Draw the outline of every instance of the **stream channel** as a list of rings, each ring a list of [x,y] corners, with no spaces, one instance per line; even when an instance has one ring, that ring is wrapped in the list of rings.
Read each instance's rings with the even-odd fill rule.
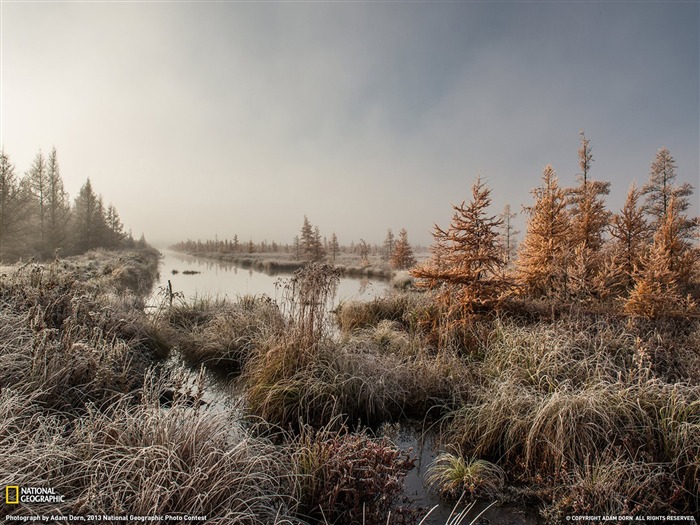
[[[251,269],[243,269],[230,262],[190,255],[169,250],[161,250],[162,256],[159,267],[160,277],[149,302],[153,306],[162,305],[169,282],[174,293],[180,293],[185,300],[206,297],[227,298],[234,301],[245,295],[266,295],[277,301],[281,300],[283,282],[292,275],[282,273],[273,275]],[[435,435],[430,431],[423,431],[419,424],[411,425],[388,425],[392,428],[387,434],[403,451],[411,450],[416,459],[415,467],[407,475],[404,481],[404,497],[411,502],[411,506],[425,509],[425,513],[436,507],[421,524],[425,525],[469,525],[491,502],[479,501],[461,522],[454,519],[452,505],[442,500],[424,485],[424,477],[428,468],[441,451],[435,443]],[[340,279],[332,307],[343,301],[352,300],[369,301],[390,290],[390,282],[377,279],[344,278]],[[498,525],[534,525],[538,522],[532,511],[509,506],[500,507],[495,505],[483,513],[475,523]],[[214,406],[240,407],[239,401],[231,399],[231,389],[222,378],[214,374],[208,374],[205,401]],[[461,511],[466,505],[461,505],[457,511]]]

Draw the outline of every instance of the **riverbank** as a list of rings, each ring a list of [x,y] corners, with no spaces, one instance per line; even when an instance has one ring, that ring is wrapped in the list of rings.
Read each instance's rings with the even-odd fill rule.
[[[300,276],[290,295],[280,303],[284,308],[247,300],[219,305],[204,303],[185,305],[171,312],[170,325],[179,335],[186,360],[224,371],[244,397],[247,410],[262,421],[295,434],[314,428],[326,432],[350,427],[380,429],[390,424],[421,420],[443,451],[427,469],[425,482],[450,503],[462,497],[509,502],[536,508],[547,523],[558,523],[573,515],[628,516],[689,516],[697,513],[700,493],[700,325],[695,319],[669,318],[648,321],[577,309],[540,308],[534,304],[514,302],[506,314],[481,316],[464,323],[447,323],[430,294],[394,294],[366,302],[344,303],[330,319],[322,304],[333,277],[309,266]],[[332,321],[339,331],[327,329]]]
[[[559,523],[569,515],[688,515],[698,512],[700,459],[700,324],[690,319],[642,321],[588,312],[541,310],[525,303],[499,316],[483,316],[461,324],[447,323],[430,294],[394,293],[366,302],[347,302],[331,313],[326,306],[339,271],[313,264],[295,275],[278,301],[262,297],[179,299],[147,316],[143,298],[159,257],[153,252],[99,252],[46,265],[28,264],[3,273],[0,285],[0,477],[13,486],[53,488],[64,499],[61,503],[29,502],[7,508],[7,514],[207,515],[207,523],[415,524],[429,511],[412,505],[402,485],[417,459],[393,440],[396,426],[419,424],[439,447],[430,464],[421,466],[423,483],[447,505],[477,499],[536,509],[547,523]],[[215,372],[223,402],[215,405],[208,396],[209,372]],[[514,523],[529,523],[524,517],[507,516]]]
[[[305,260],[294,260],[288,253],[280,252],[273,252],[242,254],[236,253],[200,252],[183,252],[194,256],[229,262],[245,269],[249,268],[272,275],[283,273],[291,273],[306,266],[310,262]],[[392,269],[387,261],[378,256],[370,255],[364,262],[359,255],[342,253],[333,261],[327,261],[335,266],[343,277],[367,278],[387,280],[391,280],[399,275],[404,277],[405,273]]]

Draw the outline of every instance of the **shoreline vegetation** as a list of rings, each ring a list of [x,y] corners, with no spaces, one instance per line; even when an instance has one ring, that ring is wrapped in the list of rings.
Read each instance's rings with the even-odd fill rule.
[[[333,314],[324,309],[340,273],[328,265],[313,263],[292,276],[279,303],[263,297],[242,297],[236,301],[209,299],[174,303],[146,316],[143,301],[158,266],[154,249],[127,253],[98,250],[77,258],[5,269],[0,284],[1,326],[0,477],[20,486],[49,486],[65,497],[65,504],[28,503],[6,510],[11,514],[170,514],[207,515],[208,523],[418,523],[429,509],[417,509],[401,499],[403,480],[416,459],[397,448],[382,430],[386,425],[416,421],[433,428],[443,451],[427,471],[427,483],[449,503],[476,498],[538,509],[543,520],[553,524],[572,514],[691,514],[697,512],[700,470],[700,326],[687,318],[621,321],[604,313],[547,307],[521,302],[506,312],[483,316],[466,325],[442,325],[433,293],[395,292],[368,302],[348,302]],[[239,409],[215,407],[206,394],[210,371],[242,402]]]

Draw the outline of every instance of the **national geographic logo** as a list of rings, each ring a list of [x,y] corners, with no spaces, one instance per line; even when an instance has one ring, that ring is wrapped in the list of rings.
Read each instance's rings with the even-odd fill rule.
[[[8,505],[18,504],[19,502],[20,493],[19,486],[11,486],[7,485],[5,491],[5,503]]]
[[[37,487],[20,487],[17,485],[6,485],[5,490],[5,501],[6,505],[15,505],[21,503],[65,503],[64,496],[56,492],[55,488]]]

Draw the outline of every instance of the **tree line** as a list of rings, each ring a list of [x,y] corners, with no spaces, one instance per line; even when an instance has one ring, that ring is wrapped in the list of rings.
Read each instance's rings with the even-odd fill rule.
[[[230,239],[199,240],[195,241],[190,239],[176,243],[170,247],[178,251],[193,253],[245,254],[260,253],[287,253],[296,261],[328,261],[334,265],[341,254],[359,255],[362,265],[370,265],[369,256],[378,257],[393,269],[408,269],[416,263],[412,247],[408,240],[406,228],[400,229],[399,238],[395,239],[392,230],[388,230],[386,239],[382,246],[369,244],[362,238],[357,244],[353,241],[348,245],[341,245],[335,232],[329,237],[322,236],[319,227],[312,224],[305,214],[299,234],[294,237],[291,244],[263,241],[256,243],[251,239],[247,242],[240,242],[237,234]]]
[[[699,221],[687,215],[693,189],[689,183],[678,184],[675,161],[667,148],[660,148],[652,162],[648,182],[639,189],[632,183],[623,208],[615,214],[606,209],[605,198],[609,193],[611,183],[592,179],[591,172],[593,157],[590,142],[582,132],[578,154],[580,171],[572,188],[561,187],[551,164],[545,167],[540,186],[532,190],[533,204],[524,208],[527,218],[527,229],[521,245],[516,250],[511,220],[515,215],[508,206],[501,215],[489,215],[490,190],[480,178],[474,183],[471,199],[453,207],[454,213],[450,225],[444,229],[436,225],[430,259],[412,270],[420,285],[438,291],[442,303],[461,318],[496,307],[509,297],[617,304],[628,314],[649,317],[693,310],[696,305],[700,252],[696,244]]]
[[[47,157],[39,150],[30,167],[23,176],[19,176],[4,149],[0,151],[0,261],[11,261],[31,257],[39,259],[82,253],[95,248],[106,248],[111,249],[147,245],[143,234],[138,241],[134,240],[130,232],[126,232],[116,209],[111,203],[105,206],[102,196],[95,193],[89,177],[81,188],[76,197],[71,203],[62,178],[55,147]]]

